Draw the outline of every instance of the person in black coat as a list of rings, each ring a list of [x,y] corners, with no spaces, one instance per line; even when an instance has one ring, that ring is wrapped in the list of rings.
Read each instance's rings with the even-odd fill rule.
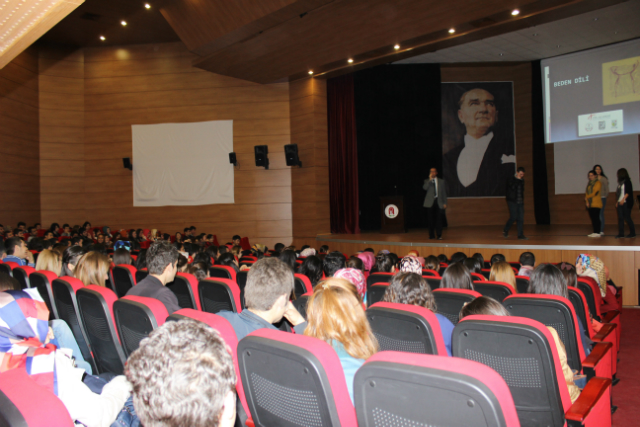
[[[510,229],[514,222],[517,222],[518,239],[527,240],[523,233],[524,215],[524,180],[525,170],[523,167],[519,167],[516,174],[508,178],[506,182],[506,187],[505,191],[507,204],[509,208],[510,216],[503,230],[503,236],[506,238]]]
[[[636,237],[635,226],[631,218],[631,211],[634,203],[633,196],[633,187],[628,172],[625,168],[622,168],[617,171],[617,176],[618,184],[616,192],[616,207],[618,215],[618,234],[615,238],[624,238],[624,222],[626,221],[629,227],[630,233],[625,237],[629,238]]]

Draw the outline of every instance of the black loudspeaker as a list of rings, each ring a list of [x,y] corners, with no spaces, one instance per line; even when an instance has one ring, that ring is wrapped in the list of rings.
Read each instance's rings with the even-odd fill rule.
[[[235,152],[231,152],[230,154],[229,152],[229,159],[230,163],[234,165],[234,166],[238,166],[237,161],[236,154]]]
[[[132,170],[132,164],[130,158],[123,158],[123,167],[127,169]]]
[[[297,144],[289,144],[284,146],[285,151],[286,163],[287,166],[302,166],[302,162],[299,159],[298,152],[298,148]]]
[[[264,167],[265,169],[269,169],[268,149],[268,145],[262,145],[258,146],[254,146],[255,162],[256,166],[260,167]]]

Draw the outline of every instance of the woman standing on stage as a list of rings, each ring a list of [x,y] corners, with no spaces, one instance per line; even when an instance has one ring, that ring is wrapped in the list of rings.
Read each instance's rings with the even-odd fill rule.
[[[631,181],[628,172],[625,168],[622,168],[617,171],[618,186],[616,192],[616,207],[618,214],[618,234],[615,238],[624,238],[624,222],[626,221],[629,227],[630,231],[628,238],[636,237],[634,224],[631,218],[631,211],[634,202],[633,197],[633,190]]]
[[[602,207],[600,213],[600,219],[601,225],[600,234],[604,236],[605,222],[605,210],[607,199],[609,192],[609,184],[608,179],[604,173],[601,165],[598,164],[593,167],[593,169],[596,173],[599,180],[601,184],[601,193]]]
[[[592,223],[593,233],[587,236],[589,237],[601,237],[600,232],[601,227],[600,224],[600,213],[602,206],[602,200],[600,196],[601,188],[601,184],[595,171],[591,170],[588,174],[589,182],[586,189],[585,198],[586,207],[588,211]]]

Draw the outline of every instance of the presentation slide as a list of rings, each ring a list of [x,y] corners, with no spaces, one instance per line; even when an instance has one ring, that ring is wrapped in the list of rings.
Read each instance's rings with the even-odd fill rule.
[[[546,144],[567,141],[628,134],[640,134],[640,38],[630,41],[547,59],[541,61],[543,84],[545,135]]]

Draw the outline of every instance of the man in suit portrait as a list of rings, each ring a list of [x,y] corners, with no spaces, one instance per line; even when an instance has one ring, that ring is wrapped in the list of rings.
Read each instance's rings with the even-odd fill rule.
[[[427,192],[425,197],[424,206],[427,210],[430,240],[436,238],[442,241],[442,231],[443,213],[447,206],[447,193],[445,181],[437,176],[438,173],[436,168],[431,168],[429,178],[424,181],[423,189]]]
[[[463,93],[458,102],[457,120],[464,126],[466,132],[462,141],[443,156],[443,174],[449,185],[449,197],[495,197],[504,196],[504,182],[515,173],[514,139],[512,135],[498,132],[499,114],[493,94],[487,90],[477,87]]]

